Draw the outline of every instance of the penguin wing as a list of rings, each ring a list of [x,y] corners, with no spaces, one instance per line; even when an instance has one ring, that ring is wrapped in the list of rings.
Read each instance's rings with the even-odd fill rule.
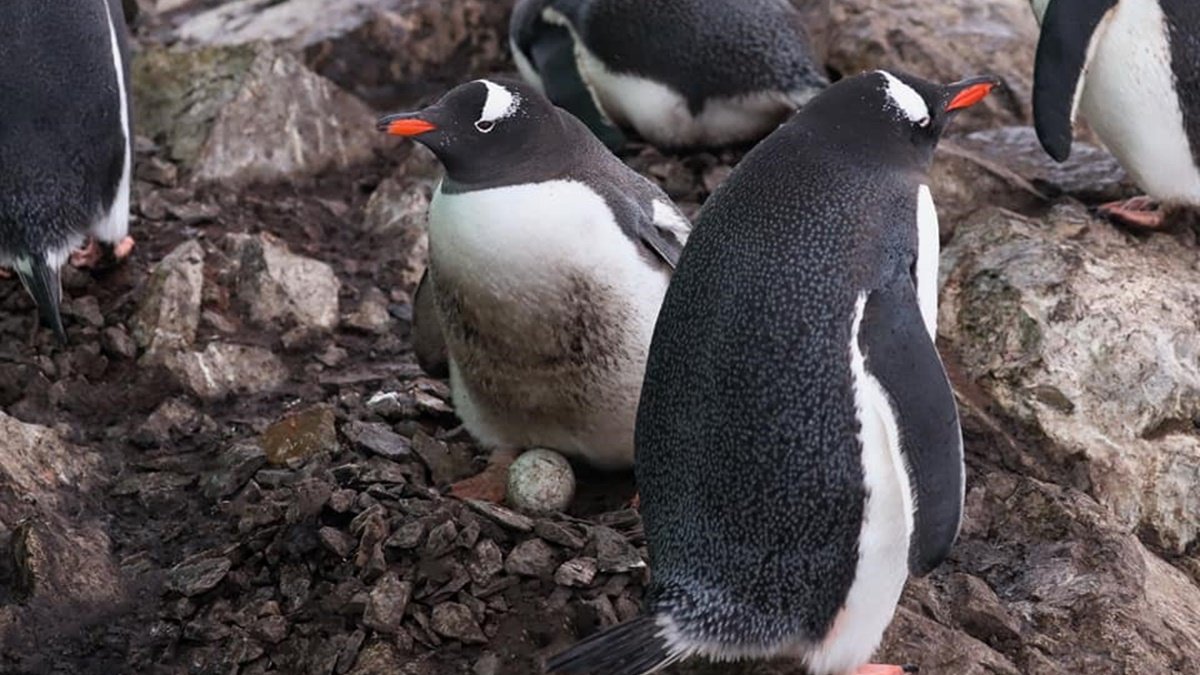
[[[427,268],[422,276],[414,293],[412,328],[412,341],[414,352],[420,367],[431,376],[443,378],[449,376],[449,363],[446,342],[436,315],[433,288]]]
[[[1093,45],[1101,38],[1107,26],[1106,18],[1117,4],[1118,0],[1051,0],[1044,14],[1036,53],[1033,104],[1036,130],[1040,141],[1049,155],[1059,162],[1065,161],[1070,155],[1075,115],[1088,61],[1093,52]]]
[[[962,516],[964,488],[962,439],[954,395],[934,344],[924,323],[913,283],[907,275],[896,275],[887,285],[870,293],[864,307],[858,342],[864,354],[866,369],[886,391],[894,412],[901,452],[906,462],[915,505],[915,525],[910,546],[909,567],[914,575],[921,576],[929,572],[946,557],[957,536]]]
[[[550,100],[579,118],[608,147],[615,150],[623,146],[626,140],[623,134],[608,118],[600,107],[591,89],[585,81],[578,67],[575,39],[566,17],[553,8],[547,8],[541,16],[529,18],[518,34],[517,45],[526,55],[541,78],[543,91]]]

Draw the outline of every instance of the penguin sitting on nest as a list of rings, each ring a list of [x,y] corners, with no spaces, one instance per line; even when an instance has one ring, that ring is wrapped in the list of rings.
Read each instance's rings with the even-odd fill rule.
[[[613,150],[625,143],[619,127],[630,127],[652,144],[670,148],[711,147],[755,141],[766,135],[829,83],[815,62],[800,14],[787,0],[676,0],[667,3],[639,0],[522,0],[515,8],[509,29],[514,58],[523,77],[544,91],[550,99],[579,117]]]
[[[943,560],[957,536],[963,505],[964,471],[961,436],[954,396],[935,346],[939,231],[927,176],[936,144],[955,113],[982,100],[998,80],[982,77],[945,86],[877,71],[837,82],[751,151],[705,205],[664,301],[652,344],[636,429],[636,471],[652,573],[642,617],[602,631],[548,661],[548,672],[643,675],[695,654],[719,661],[791,655],[812,675],[899,675],[900,667],[864,665],[881,641],[909,573],[923,576]]]
[[[458,86],[425,110],[381,118],[379,129],[417,141],[431,149],[445,167],[445,177],[435,191],[429,210],[429,266],[414,295],[413,346],[422,367],[433,374],[448,371],[456,410],[464,425],[481,444],[496,451],[486,472],[454,486],[454,495],[500,501],[504,497],[505,471],[519,448],[544,447],[610,470],[633,465],[633,429],[648,345],[667,284],[691,225],[657,186],[622,163],[576,118],[553,105],[533,88],[520,82],[480,80]]]
[[[1164,206],[1200,210],[1200,4],[1193,0],[1030,0],[1042,27],[1036,54],[1033,106],[1037,133],[1047,153],[1060,162],[1069,158],[1076,112],[1082,112],[1091,127],[1147,196],[1100,206],[1100,212],[1127,225],[1155,229],[1164,223]]]
[[[129,216],[132,152],[127,33],[122,6],[119,0],[7,0],[0,2],[0,266],[13,268],[35,301],[42,321],[62,341],[67,340],[59,310],[61,296],[60,267],[68,258],[79,267],[95,266],[105,254],[119,259],[128,255],[134,243],[127,235]],[[84,250],[75,250],[89,235],[93,238]]]

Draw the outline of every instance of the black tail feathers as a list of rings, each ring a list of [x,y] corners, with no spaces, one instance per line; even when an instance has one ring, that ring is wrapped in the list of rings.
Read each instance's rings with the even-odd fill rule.
[[[60,343],[66,344],[67,336],[62,321],[59,307],[61,302],[61,284],[59,271],[47,264],[44,256],[28,255],[17,259],[15,268],[23,284],[36,303],[40,319],[45,327],[52,329]]]
[[[546,672],[567,675],[647,675],[658,671],[685,656],[682,651],[672,649],[652,616],[643,616],[604,630],[581,641],[569,649],[551,658],[546,665]]]

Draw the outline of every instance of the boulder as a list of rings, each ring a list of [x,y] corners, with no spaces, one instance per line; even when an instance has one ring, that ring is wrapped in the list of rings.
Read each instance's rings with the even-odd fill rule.
[[[834,4],[828,64],[831,68],[846,76],[880,68],[905,72],[945,83],[974,75],[993,74],[1002,78],[1007,88],[995,92],[983,103],[963,113],[954,124],[958,129],[978,129],[1002,124],[1025,123],[1031,119],[1030,107],[1034,57],[1039,30],[1027,0],[996,0],[990,3],[971,0],[949,0],[941,3],[922,0],[845,0]]]
[[[138,346],[144,350],[148,360],[159,360],[167,353],[189,348],[194,344],[201,314],[205,253],[199,241],[188,240],[174,249],[155,266],[149,277],[140,303],[131,325],[133,337]]]
[[[248,44],[229,47],[211,47],[189,50],[150,48],[139,53],[132,64],[138,129],[164,147],[167,157],[180,165],[187,175],[199,182],[220,182],[227,185],[276,181],[333,168],[343,168],[372,159],[380,135],[374,128],[375,115],[365,104],[311,71],[292,55],[263,44]]]
[[[23,422],[0,412],[0,535],[0,554],[4,559],[0,581],[0,658],[16,665],[31,657],[26,647],[10,654],[8,646],[36,644],[40,630],[70,630],[75,621],[83,622],[107,612],[124,597],[124,588],[103,523],[90,515],[100,513],[88,494],[103,487],[97,477],[103,473],[99,455],[66,442],[58,430]]]
[[[260,347],[219,342],[211,342],[201,351],[193,351],[170,354],[165,359],[165,365],[184,389],[205,400],[219,400],[231,394],[255,394],[273,391],[288,380],[288,370],[279,358],[270,350]]]
[[[1002,415],[1027,430],[1033,440],[999,459],[1037,478],[1084,490],[1107,508],[1124,532],[1138,532],[1147,543],[1173,554],[1184,554],[1200,537],[1200,440],[1193,429],[1200,414],[1200,278],[1194,246],[1163,234],[1142,239],[1091,218],[1077,205],[1062,205],[1039,223],[996,208],[981,211],[961,226],[942,261],[946,278],[939,328],[960,359],[964,377],[991,399]]]
[[[387,264],[399,277],[398,290],[409,296],[415,290],[426,265],[428,250],[428,240],[426,228],[427,215],[433,192],[442,174],[441,165],[429,150],[409,143],[407,155],[392,175],[379,184],[366,205],[363,221],[363,230],[379,240],[391,258]]]
[[[263,327],[278,328],[285,326],[297,327],[306,332],[330,331],[339,321],[339,299],[340,283],[329,264],[292,253],[282,240],[266,233],[257,235],[233,234],[227,236],[227,242],[236,266],[236,297],[247,306],[251,320]]]
[[[379,107],[391,106],[446,90],[475,74],[507,66],[507,23],[514,0],[385,0],[235,0],[190,17],[175,29],[175,37],[189,44],[233,46],[268,41],[297,56],[317,72]]]

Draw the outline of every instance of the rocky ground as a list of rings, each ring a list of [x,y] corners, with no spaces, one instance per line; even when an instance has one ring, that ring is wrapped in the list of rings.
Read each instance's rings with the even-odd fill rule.
[[[423,214],[439,168],[426,153],[374,133],[375,112],[413,105],[470,76],[510,70],[503,32],[509,0],[142,0],[136,22],[137,168],[133,233],[140,243],[129,265],[98,275],[67,272],[64,310],[72,345],[61,349],[33,328],[33,306],[14,280],[0,286],[0,673],[389,674],[538,673],[541,658],[585,633],[635,615],[647,574],[638,513],[622,508],[634,490],[630,476],[580,473],[581,493],[569,513],[542,518],[443,497],[439,489],[482,468],[478,451],[456,422],[445,383],[422,376],[409,349],[410,292],[424,263]],[[940,341],[963,411],[968,470],[967,519],[951,560],[926,579],[911,582],[880,657],[920,665],[927,674],[1200,673],[1200,250],[1188,228],[1150,236],[1123,231],[1090,215],[1087,207],[1132,191],[1107,152],[1080,145],[1066,167],[1048,162],[1027,125],[1035,27],[1024,0],[970,1],[795,0],[806,7],[833,75],[886,65],[946,80],[985,71],[1003,75],[1008,90],[968,117],[940,151],[933,184],[945,240]],[[656,180],[692,215],[739,157],[737,152],[673,156],[635,147],[626,159]],[[792,672],[784,664],[726,667],[688,664],[675,672]]]

